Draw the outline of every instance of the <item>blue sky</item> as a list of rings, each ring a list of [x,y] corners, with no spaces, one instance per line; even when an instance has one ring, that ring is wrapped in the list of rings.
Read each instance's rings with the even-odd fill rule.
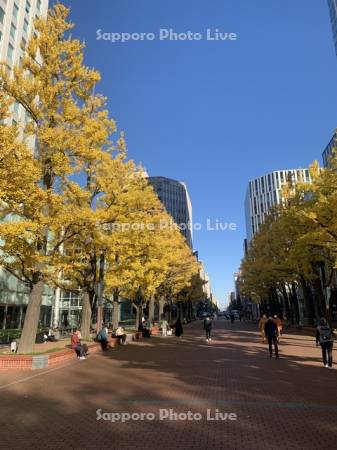
[[[112,0],[66,0],[65,4],[71,6],[71,19],[77,24],[72,35],[86,41],[85,62],[102,72],[101,92],[108,97],[111,116],[116,119],[119,130],[125,130],[130,157],[145,166],[151,176],[162,175],[186,182],[192,200],[194,221],[203,224],[203,230],[194,233],[194,246],[210,275],[214,294],[222,303],[233,286],[233,277],[242,257],[245,232],[243,203],[248,180],[273,170],[304,167],[315,159],[319,159],[337,124],[337,66],[326,0],[307,1],[303,0],[217,0]],[[146,41],[132,41],[121,43],[98,40],[96,31],[115,32],[157,33],[165,27],[178,32],[194,31],[205,35],[207,28],[238,34],[236,41]],[[237,223],[237,231],[206,231],[206,219]]]

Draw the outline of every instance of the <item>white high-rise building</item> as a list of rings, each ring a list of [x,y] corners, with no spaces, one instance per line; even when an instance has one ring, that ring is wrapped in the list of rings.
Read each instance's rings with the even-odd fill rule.
[[[0,0],[0,61],[6,62],[9,68],[12,68],[15,64],[19,64],[22,57],[23,52],[22,48],[27,45],[29,38],[34,28],[34,20],[41,16],[46,16],[48,8],[48,0]],[[11,120],[20,121],[24,122],[26,118],[24,110],[18,103],[14,103],[13,108],[13,114]]]
[[[259,231],[260,227],[264,222],[266,217],[269,213],[271,208],[282,203],[282,187],[289,182],[294,184],[298,182],[307,183],[311,183],[311,178],[308,169],[294,169],[292,170],[287,170],[275,171],[250,181],[248,185],[245,202],[245,213],[247,238],[249,242],[255,233]]]

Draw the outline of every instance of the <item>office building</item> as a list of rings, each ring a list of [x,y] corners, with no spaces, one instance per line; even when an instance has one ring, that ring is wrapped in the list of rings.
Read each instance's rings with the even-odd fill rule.
[[[182,182],[160,176],[155,177],[149,177],[148,179],[154,190],[165,207],[167,211],[172,217],[174,221],[179,227],[186,240],[187,243],[191,249],[193,248],[192,239],[192,206],[186,185]]]
[[[328,4],[329,8],[331,22],[333,35],[334,42],[335,46],[336,55],[337,57],[337,0],[328,0]]]
[[[46,16],[48,8],[48,0],[0,0],[0,61],[5,61],[10,70],[15,64],[19,64],[23,54],[23,49],[27,44],[34,27],[34,20],[41,16]],[[18,103],[14,103],[12,107],[12,117],[8,120],[12,120],[25,122],[26,118],[26,114],[24,110]]]
[[[287,170],[275,171],[250,181],[248,185],[245,201],[245,213],[247,240],[250,241],[255,233],[259,231],[261,224],[263,224],[272,207],[273,207],[282,203],[282,189],[284,185],[290,183],[294,184],[298,182],[307,183],[311,182],[310,174],[308,169],[298,169],[296,170]]]
[[[330,164],[329,161],[332,156],[333,152],[333,149],[337,149],[337,132],[336,130],[333,136],[323,152],[322,156],[323,162],[324,167],[328,168]]]
[[[200,270],[199,274],[200,278],[204,284],[203,284],[202,288],[204,299],[209,300],[210,300],[212,296],[210,279],[208,274],[206,272],[204,264],[202,261],[198,261],[200,262]]]

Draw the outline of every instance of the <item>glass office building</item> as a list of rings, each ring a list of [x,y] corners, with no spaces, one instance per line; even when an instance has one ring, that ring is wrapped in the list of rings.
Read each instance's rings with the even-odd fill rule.
[[[167,211],[178,225],[188,244],[191,249],[193,248],[192,239],[192,206],[186,185],[182,182],[159,176],[157,177],[149,177],[148,180],[154,189],[160,200],[165,207]]]
[[[330,158],[332,157],[333,149],[337,149],[337,131],[336,131],[328,144],[323,152],[322,156],[323,162],[324,167],[329,167],[330,163]]]
[[[336,54],[337,57],[337,0],[328,0],[328,2],[330,14],[332,29],[334,42],[335,46]]]

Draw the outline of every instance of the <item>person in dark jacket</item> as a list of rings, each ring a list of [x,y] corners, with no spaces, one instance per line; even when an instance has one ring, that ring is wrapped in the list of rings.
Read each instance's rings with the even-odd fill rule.
[[[277,358],[279,357],[278,350],[278,340],[277,342],[278,334],[277,326],[275,323],[272,317],[269,317],[264,327],[266,338],[267,336],[270,357],[272,357],[272,353],[273,353],[272,349],[272,345],[274,344],[275,352],[275,357]]]
[[[211,334],[212,324],[212,320],[210,316],[207,316],[204,320],[203,327],[206,333],[206,341],[209,342],[211,341]]]
[[[104,351],[108,349],[108,337],[107,330],[104,325],[103,328],[98,332],[97,336],[97,340],[100,342],[102,350]]]
[[[325,318],[321,318],[318,325],[316,329],[316,345],[320,345],[322,350],[322,357],[324,366],[328,368],[332,369],[333,357],[333,334],[331,329]]]
[[[143,321],[139,324],[138,331],[141,332],[142,332],[142,336],[145,338],[150,338],[151,336],[151,329],[150,329],[146,327],[146,323],[147,322]]]
[[[179,317],[178,318],[174,327],[175,329],[175,336],[178,338],[177,343],[179,342],[183,333],[183,329],[181,321]]]

